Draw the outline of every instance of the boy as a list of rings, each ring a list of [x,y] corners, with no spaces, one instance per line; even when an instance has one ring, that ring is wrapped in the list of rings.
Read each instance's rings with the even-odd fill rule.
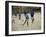
[[[34,8],[32,8],[31,10],[31,14],[32,24],[34,20]]]

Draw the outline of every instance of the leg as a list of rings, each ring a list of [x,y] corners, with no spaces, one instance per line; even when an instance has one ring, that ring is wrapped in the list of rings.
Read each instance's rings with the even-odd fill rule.
[[[34,20],[34,17],[32,17],[32,24]]]
[[[29,24],[27,19],[27,21],[27,27]]]
[[[26,19],[23,25],[25,24],[27,20]]]
[[[21,14],[19,14],[19,21],[21,18]]]

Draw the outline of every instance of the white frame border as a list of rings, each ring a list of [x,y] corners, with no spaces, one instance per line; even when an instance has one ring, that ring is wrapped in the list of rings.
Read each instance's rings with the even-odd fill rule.
[[[44,19],[43,21],[44,17],[44,10],[42,9],[44,9],[42,4],[32,4],[20,3],[9,3],[9,35],[14,34],[21,34],[32,33],[42,33],[44,29],[44,24],[43,26]],[[11,31],[11,7],[12,5],[17,6],[31,6],[35,7],[33,6],[37,7],[41,7],[41,19],[42,17],[41,22],[41,30],[33,30],[29,31],[31,30],[27,31]]]

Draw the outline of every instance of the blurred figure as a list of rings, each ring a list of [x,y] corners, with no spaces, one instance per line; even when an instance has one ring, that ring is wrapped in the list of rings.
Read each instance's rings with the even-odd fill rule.
[[[31,14],[32,24],[34,20],[34,8],[32,8],[31,10]]]
[[[19,14],[19,20],[21,20],[21,14]]]
[[[28,13],[24,12],[24,16],[25,14],[26,19],[23,25],[27,22],[27,26],[30,24],[28,22],[29,18]]]
[[[12,24],[15,24],[15,20],[16,16],[14,15],[12,15]]]

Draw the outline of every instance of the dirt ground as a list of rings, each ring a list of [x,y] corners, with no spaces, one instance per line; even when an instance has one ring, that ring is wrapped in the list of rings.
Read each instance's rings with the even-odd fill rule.
[[[33,23],[31,22],[32,20],[30,19],[28,20],[29,25],[27,26],[27,22],[24,25],[22,25],[24,23],[25,20],[25,17],[24,16],[21,17],[22,19],[20,20],[18,19],[19,17],[18,16],[17,17],[16,16],[12,16],[13,21],[12,21],[12,26],[11,27],[12,27],[12,31],[37,30],[41,29],[41,15],[40,12],[39,13],[36,13],[34,14],[34,22]],[[14,23],[13,23],[14,22]]]

